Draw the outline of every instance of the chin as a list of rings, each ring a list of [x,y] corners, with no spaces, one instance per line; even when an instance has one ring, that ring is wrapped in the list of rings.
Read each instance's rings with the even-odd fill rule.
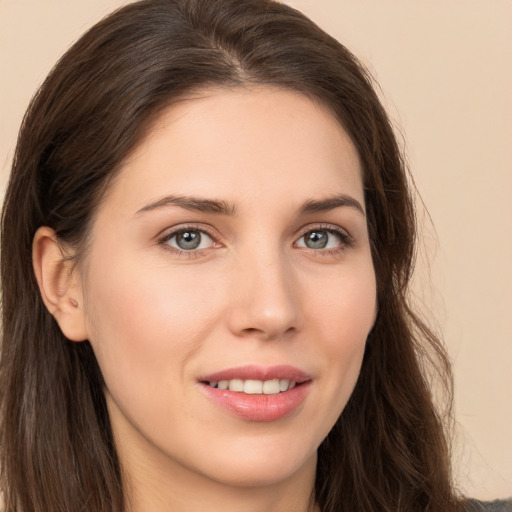
[[[262,446],[234,453],[230,450],[225,451],[223,458],[214,458],[213,453],[209,458],[209,467],[205,470],[215,480],[234,487],[266,487],[281,483],[300,474],[309,475],[315,475],[317,455],[315,450],[311,453],[305,453],[304,450],[298,451],[292,447],[279,449]]]

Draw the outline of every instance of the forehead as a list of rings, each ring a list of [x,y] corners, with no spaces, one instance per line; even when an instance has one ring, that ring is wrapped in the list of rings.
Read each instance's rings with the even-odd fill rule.
[[[207,197],[220,197],[234,203],[243,199],[263,202],[291,200],[303,201],[304,195],[331,195],[336,192],[353,194],[363,202],[363,197],[360,161],[354,145],[340,124],[326,107],[297,92],[270,87],[228,90],[207,90],[179,102],[164,110],[150,127],[143,140],[126,160],[112,188],[116,196],[142,205],[148,199],[156,200],[160,194],[172,193],[201,195]]]

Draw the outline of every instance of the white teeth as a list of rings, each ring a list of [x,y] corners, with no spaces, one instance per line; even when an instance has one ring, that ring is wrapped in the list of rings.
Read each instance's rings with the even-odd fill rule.
[[[265,381],[249,379],[247,380],[234,379],[230,380],[210,381],[209,386],[223,390],[228,390],[238,392],[242,392],[246,394],[262,394],[271,395],[290,390],[296,387],[296,382],[285,379],[274,379]]]
[[[263,383],[262,381],[254,380],[247,380],[244,382],[243,389],[244,393],[249,394],[262,394],[263,392]]]
[[[229,381],[229,390],[232,391],[239,392],[243,392],[244,390],[244,381],[239,379],[233,379]]]
[[[279,379],[274,379],[272,380],[266,381],[262,384],[262,388],[263,394],[278,394],[280,391],[280,383]]]

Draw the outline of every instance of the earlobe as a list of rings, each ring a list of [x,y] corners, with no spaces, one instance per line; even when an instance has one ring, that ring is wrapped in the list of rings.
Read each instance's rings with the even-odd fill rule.
[[[65,336],[72,341],[85,341],[88,337],[85,322],[83,306],[83,297],[81,279],[77,272],[73,267],[73,262],[66,258],[61,245],[54,230],[45,226],[38,229],[33,240],[32,259],[36,278],[42,298],[48,310],[56,320]]]

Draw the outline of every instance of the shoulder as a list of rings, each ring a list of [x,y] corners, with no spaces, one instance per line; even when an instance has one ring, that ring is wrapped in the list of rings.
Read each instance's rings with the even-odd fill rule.
[[[497,500],[490,502],[485,502],[474,500],[468,501],[467,508],[467,512],[512,512],[512,498],[505,500]]]

